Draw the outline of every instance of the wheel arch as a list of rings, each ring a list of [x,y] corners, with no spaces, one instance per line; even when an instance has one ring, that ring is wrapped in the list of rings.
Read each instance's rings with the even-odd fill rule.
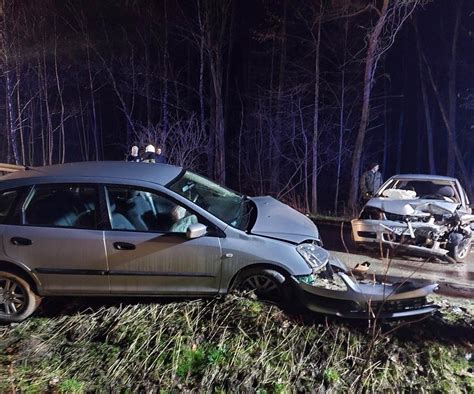
[[[256,269],[268,269],[273,270],[279,273],[284,276],[286,282],[291,275],[288,271],[281,267],[277,265],[269,263],[253,263],[255,264],[246,265],[237,271],[232,277],[227,286],[226,290],[227,294],[233,286],[241,275],[248,271]]]
[[[14,263],[8,261],[0,260],[0,271],[6,271],[13,274],[17,275],[26,281],[30,285],[32,290],[37,294],[39,294],[38,290],[39,286],[39,282],[32,272]]]

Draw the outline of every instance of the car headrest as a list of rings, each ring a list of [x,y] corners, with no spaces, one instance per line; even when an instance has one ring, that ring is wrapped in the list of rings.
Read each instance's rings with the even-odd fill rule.
[[[445,197],[451,198],[455,196],[455,194],[454,190],[451,186],[447,185],[445,186],[443,186],[438,189],[438,194],[439,194]]]

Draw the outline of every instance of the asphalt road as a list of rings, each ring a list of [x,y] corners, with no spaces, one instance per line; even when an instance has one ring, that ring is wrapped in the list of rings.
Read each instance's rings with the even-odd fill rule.
[[[369,272],[373,272],[377,274],[386,274],[393,278],[400,279],[410,277],[427,279],[436,282],[440,285],[438,293],[449,296],[474,299],[474,249],[470,255],[467,262],[460,264],[455,264],[437,261],[428,261],[418,258],[396,257],[381,258],[380,254],[358,249],[352,240],[350,224],[324,222],[316,221],[325,248],[331,251],[349,267],[353,267],[358,263],[367,261],[371,263]]]

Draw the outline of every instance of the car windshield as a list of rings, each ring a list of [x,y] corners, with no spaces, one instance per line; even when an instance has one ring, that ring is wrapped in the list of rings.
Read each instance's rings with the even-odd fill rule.
[[[179,194],[200,207],[206,210],[221,220],[230,225],[244,231],[247,227],[250,214],[252,210],[252,204],[247,197],[224,187],[206,178],[189,171],[186,171],[183,175],[169,185],[169,189]]]
[[[377,197],[385,197],[391,199],[410,199],[423,198],[436,199],[455,202],[459,201],[455,186],[450,180],[434,180],[406,179],[391,179],[377,192]]]

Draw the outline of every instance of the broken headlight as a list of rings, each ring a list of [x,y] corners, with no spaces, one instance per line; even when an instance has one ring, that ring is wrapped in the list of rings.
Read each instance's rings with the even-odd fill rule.
[[[314,270],[318,270],[325,266],[329,259],[329,252],[321,247],[311,243],[304,243],[297,246],[296,249],[298,252],[304,259],[310,268]]]

